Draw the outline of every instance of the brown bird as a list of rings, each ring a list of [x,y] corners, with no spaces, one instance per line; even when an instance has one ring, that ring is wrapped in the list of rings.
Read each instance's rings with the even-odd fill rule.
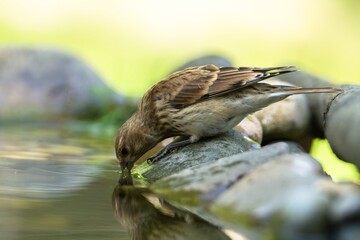
[[[249,114],[254,112],[294,94],[335,92],[340,90],[332,88],[304,88],[292,86],[279,86],[259,82],[268,78],[295,71],[295,67],[253,68],[245,67],[218,67],[211,64],[197,67],[192,67],[173,73],[164,80],[159,82],[146,92],[141,101],[136,112],[119,129],[115,144],[116,155],[120,163],[123,173],[129,174],[134,164],[142,155],[166,138],[174,136],[184,136],[188,139],[171,143],[164,148],[158,155],[149,160],[156,161],[172,149],[177,147],[196,142],[203,137],[218,135],[231,129]]]

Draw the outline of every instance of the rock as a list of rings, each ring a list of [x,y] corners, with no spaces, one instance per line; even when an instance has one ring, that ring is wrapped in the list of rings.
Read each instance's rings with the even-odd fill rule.
[[[305,95],[293,95],[279,102],[277,102],[266,107],[261,110],[254,113],[254,116],[258,118],[262,126],[263,130],[263,137],[265,142],[277,140],[286,139],[296,140],[304,136],[308,131],[311,124],[310,111]],[[293,85],[286,82],[275,79],[264,81],[275,85]]]
[[[324,119],[324,115],[327,110],[329,104],[332,100],[338,93],[324,93],[322,94],[307,94],[305,95],[308,101],[308,108],[310,109],[312,122],[311,127],[312,134],[316,137],[324,138],[324,131],[323,127]],[[297,86],[311,88],[332,87],[336,87],[328,81],[319,78],[304,71],[299,71],[283,75],[276,77],[281,80],[288,82]]]
[[[332,183],[331,191],[329,191],[329,195],[334,199],[329,212],[330,224],[335,236],[335,234],[339,237],[336,239],[347,240],[356,239],[360,239],[360,188],[358,185],[350,184],[338,184]]]
[[[222,158],[210,163],[199,166],[192,167],[166,177],[154,183],[151,187],[154,191],[160,194],[170,200],[192,205],[196,202],[200,203],[205,201],[206,202],[213,200],[224,192],[233,184],[250,172],[257,166],[266,162],[276,156],[290,153],[301,152],[297,145],[291,143],[279,142],[264,147],[260,149],[241,153]]]
[[[330,213],[331,221],[335,223],[338,223],[345,222],[352,219],[359,219],[360,217],[360,189],[358,188],[353,190],[346,193],[341,196],[337,196],[336,200],[334,200],[334,204],[332,206]]]
[[[152,183],[158,180],[185,169],[203,164],[208,164],[217,160],[217,159],[233,155],[239,153],[247,151],[253,148],[259,148],[258,144],[243,136],[241,133],[232,130],[217,137],[209,138],[203,138],[198,142],[178,149],[162,158],[161,160],[152,164],[144,163],[136,167],[135,171],[139,173],[147,182]]]
[[[337,184],[328,179],[319,179],[310,187],[295,189],[292,194],[287,196],[282,207],[271,221],[271,228],[276,239],[328,239],[328,236],[337,236],[332,239],[358,239],[360,236],[359,228],[360,224],[360,188],[353,184]]]
[[[360,86],[344,86],[344,92],[337,96],[332,102],[326,114],[326,119],[324,127],[325,131],[325,135],[329,142],[335,154],[342,160],[353,163],[359,168],[360,168],[360,118]]]
[[[304,153],[293,153],[274,157],[266,163],[259,166],[232,185],[228,190],[219,196],[213,203],[210,210],[220,218],[235,224],[247,224],[255,222],[261,222],[267,220],[284,205],[288,195],[292,194],[294,190],[305,188],[312,185],[315,180],[319,178],[321,169],[320,165],[309,155]]]
[[[125,100],[109,88],[95,72],[95,71],[82,61],[71,55],[60,51],[48,48],[18,48],[2,47],[0,51],[0,113],[1,119],[29,118],[68,117],[89,117],[98,115],[102,113],[111,106],[115,104],[121,103]]]
[[[249,115],[243,119],[234,129],[237,130],[246,136],[250,138],[259,144],[262,143],[263,135],[263,128],[260,121],[259,122],[258,118],[253,115]]]
[[[358,231],[360,211],[360,188],[353,184],[336,184],[324,175],[319,164],[307,154],[292,153],[274,157],[256,168],[239,180],[210,204],[210,212],[223,221],[227,227],[240,231],[246,226],[250,230],[263,233],[262,239],[269,233],[275,239],[328,239],[329,235],[340,237],[335,239],[356,239],[360,236]]]
[[[297,72],[278,77],[283,80],[304,87],[334,87],[341,88],[344,92],[337,92],[330,94],[308,94],[307,97],[313,121],[312,128],[314,136],[318,137],[327,138],[333,151],[341,160],[353,163],[359,168],[360,166],[360,161],[358,156],[360,155],[360,136],[359,132],[360,120],[360,89],[359,85],[355,85],[335,86],[329,82],[303,72]]]
[[[324,174],[320,165],[309,155],[302,152],[295,143],[279,142],[256,150],[248,151],[219,159],[210,163],[193,166],[158,180],[150,185],[151,189],[175,206],[184,208],[213,224],[226,229],[230,229],[250,239],[263,239],[270,234],[276,239],[326,239],[332,233],[350,240],[349,236],[358,236],[357,226],[359,217],[359,188],[353,184],[346,185],[334,183]]]
[[[343,226],[342,226],[336,231],[337,239],[342,240],[351,240],[360,239],[360,223],[358,220],[357,222],[349,223]]]
[[[272,219],[270,225],[275,239],[285,240],[290,239],[322,239],[326,240],[328,233],[328,213],[331,200],[327,194],[316,188],[316,185],[312,185],[293,189],[289,194],[284,196],[281,207]]]

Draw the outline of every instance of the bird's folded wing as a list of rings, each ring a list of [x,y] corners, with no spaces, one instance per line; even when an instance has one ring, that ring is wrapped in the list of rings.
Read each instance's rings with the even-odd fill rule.
[[[243,67],[239,68],[231,67],[218,67],[211,64],[209,65],[189,68],[175,73],[171,75],[165,80],[156,85],[152,90],[152,94],[155,100],[164,100],[173,107],[178,108],[182,108],[204,99],[222,95],[250,85],[270,77],[289,72],[294,71],[294,69],[289,67],[269,68],[253,68]]]

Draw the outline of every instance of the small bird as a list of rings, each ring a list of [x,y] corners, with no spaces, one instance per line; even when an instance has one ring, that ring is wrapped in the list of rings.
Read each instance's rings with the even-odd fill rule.
[[[296,68],[291,66],[267,68],[233,67],[220,67],[211,64],[203,66],[190,67],[172,74],[156,84],[145,93],[136,112],[120,127],[115,143],[115,149],[123,174],[129,174],[135,162],[144,154],[158,143],[166,138],[176,136],[184,136],[185,140],[170,143],[154,157],[148,159],[152,162],[156,161],[175,148],[196,142],[203,137],[213,136],[226,132],[235,126],[249,114],[254,112],[294,94],[317,93],[330,93],[339,91],[339,89],[331,88],[304,88],[293,86],[273,85],[265,83],[260,83],[260,81],[279,75],[296,71]]]

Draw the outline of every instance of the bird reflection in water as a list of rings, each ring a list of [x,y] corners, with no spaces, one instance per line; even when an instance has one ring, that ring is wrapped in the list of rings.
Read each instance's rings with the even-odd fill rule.
[[[159,240],[166,239],[185,240],[194,239],[198,240],[205,239],[209,240],[216,239],[230,239],[220,228],[209,223],[195,215],[189,212],[177,209],[156,195],[146,188],[133,187],[131,176],[129,174],[126,178],[122,177],[113,192],[113,209],[116,219],[122,226],[126,228],[132,240]]]

